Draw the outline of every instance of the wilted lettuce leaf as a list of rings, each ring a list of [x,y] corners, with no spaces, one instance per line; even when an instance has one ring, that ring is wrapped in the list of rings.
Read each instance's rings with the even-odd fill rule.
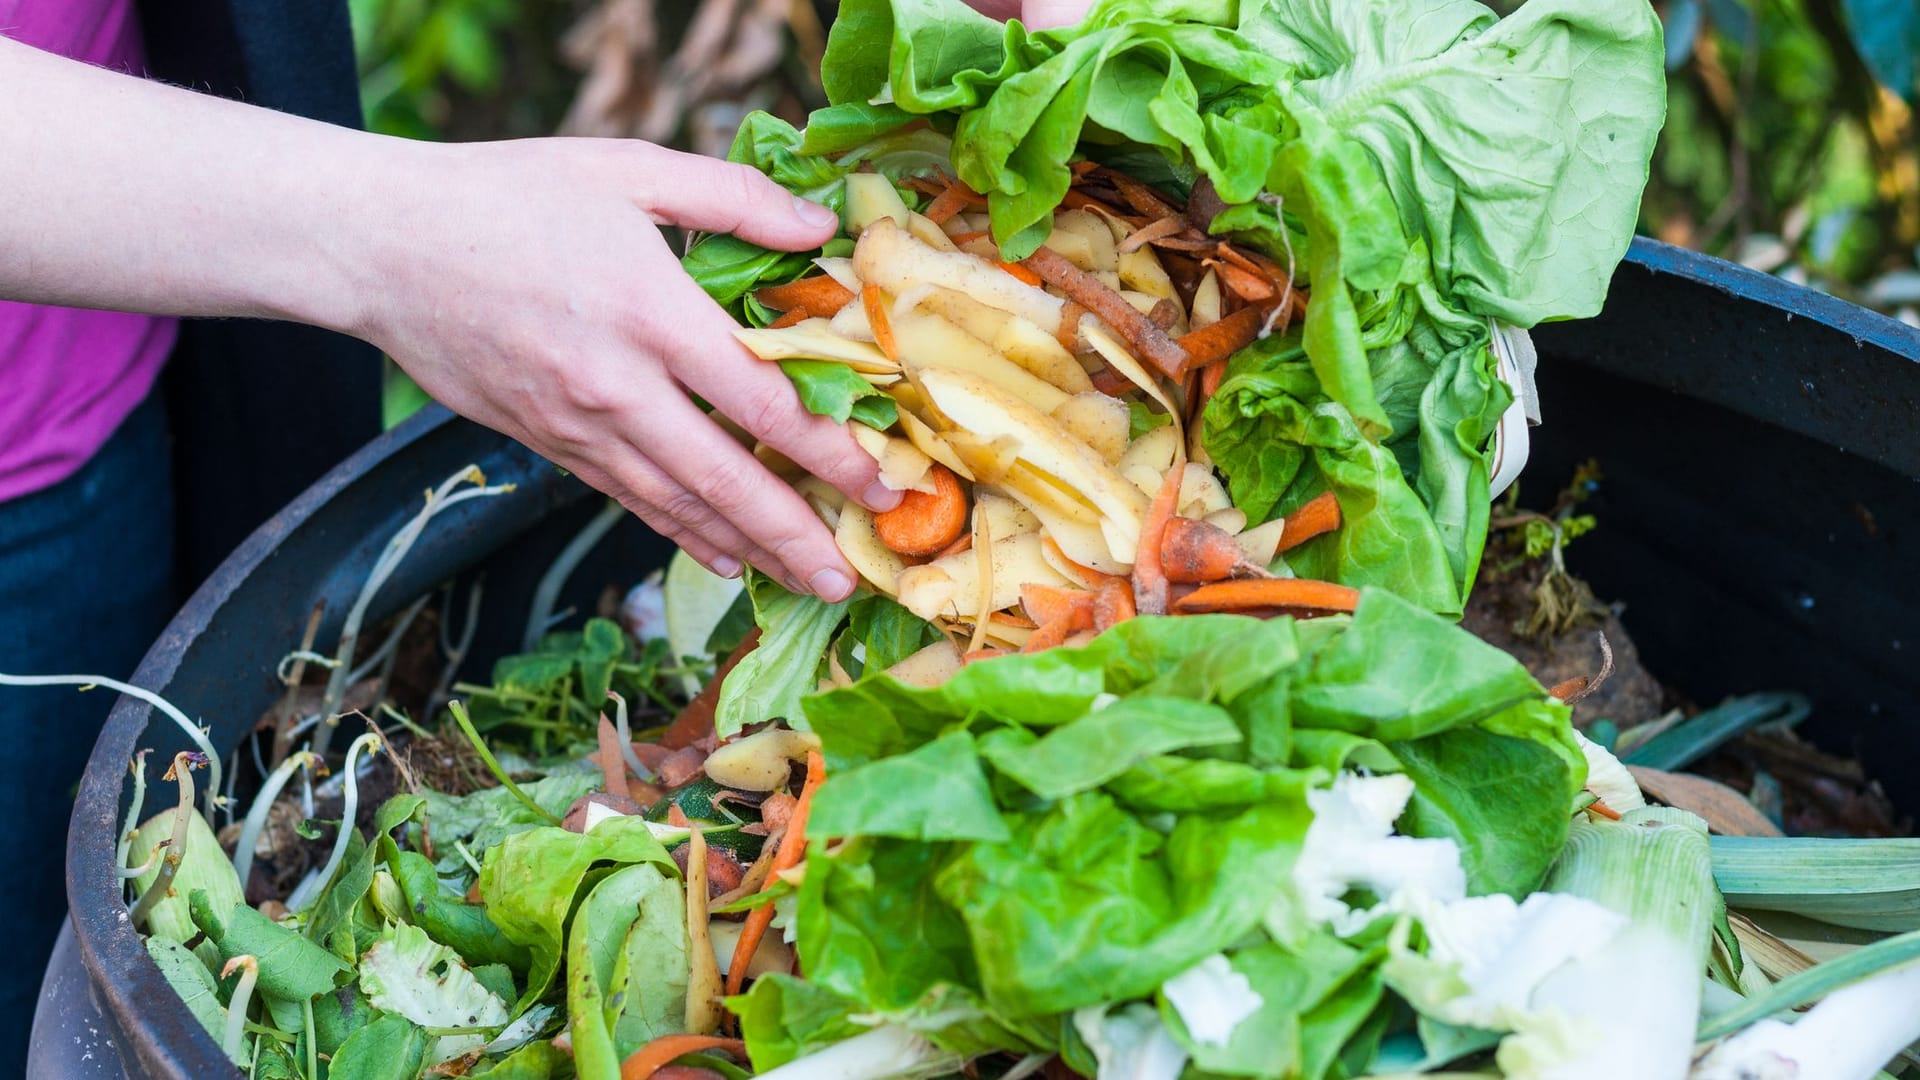
[[[1099,786],[1153,756],[1191,748],[1241,743],[1241,732],[1227,711],[1202,701],[1141,696],[1122,700],[1054,729],[1037,740],[996,740],[982,746],[994,767],[1045,799],[1058,799]]]
[[[478,886],[489,916],[508,939],[529,949],[531,956],[529,974],[516,1015],[545,994],[562,960],[562,931],[587,871],[597,864],[629,865],[647,863],[665,867],[672,861],[640,817],[622,817],[603,822],[590,833],[580,834],[549,825],[517,833],[486,851]]]

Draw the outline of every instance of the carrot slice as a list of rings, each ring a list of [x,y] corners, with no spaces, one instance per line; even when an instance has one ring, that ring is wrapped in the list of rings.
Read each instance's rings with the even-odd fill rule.
[[[877,346],[886,357],[898,361],[897,346],[885,305],[883,293],[877,285],[870,283],[863,286],[860,298]]]
[[[965,653],[962,657],[962,666],[1003,656],[1009,654],[1006,649],[995,647],[990,647]]]
[[[1163,571],[1170,582],[1203,583],[1220,581],[1249,569],[1243,549],[1231,534],[1208,522],[1175,516],[1168,521],[1160,548]]]
[[[1085,307],[1121,334],[1133,351],[1169,377],[1178,377],[1187,365],[1187,355],[1171,338],[1122,296],[1051,249],[1042,247],[1027,258],[1024,264],[1046,282],[1059,288],[1072,300]]]
[[[760,632],[757,627],[748,632],[740,644],[717,668],[714,676],[689,703],[658,740],[661,746],[675,750],[687,748],[702,739],[714,734],[715,717],[723,681],[746,655],[759,644]]]
[[[854,294],[845,286],[830,276],[822,274],[758,290],[755,295],[761,304],[771,309],[786,312],[797,310],[805,311],[809,317],[830,318],[854,298]]]
[[[960,537],[947,547],[941,550],[932,557],[936,559],[965,552],[971,550],[973,543],[973,538],[970,531],[965,531]]]
[[[962,181],[956,178],[932,201],[922,215],[937,224],[943,225],[969,206],[982,207],[987,205],[986,199]]]
[[[1324,492],[1285,517],[1279,550],[1287,550],[1311,539],[1339,528],[1341,523],[1340,506],[1333,492]]]
[[[808,753],[806,780],[773,862],[770,877],[796,866],[804,856],[807,841],[805,829],[813,798],[825,775],[824,761],[819,751],[815,750]],[[740,993],[754,954],[771,923],[775,905],[770,901],[753,910],[745,921],[728,970],[725,991],[729,997]]]
[[[996,264],[1000,269],[1026,284],[1037,288],[1043,286],[1044,282],[1041,276],[1029,268],[1021,264],[998,261]]]
[[[1095,596],[1094,592],[1026,582],[1020,589],[1022,605],[1029,617],[1043,629],[1049,624],[1062,621],[1091,623]]]
[[[1087,308],[1069,298],[1063,306],[1060,323],[1055,332],[1056,339],[1068,352],[1076,352],[1079,344],[1079,327],[1082,317],[1087,314]]]
[[[1134,617],[1137,613],[1132,588],[1124,578],[1110,577],[1102,586],[1094,599],[1093,628],[1096,632],[1104,632],[1118,624]]]
[[[966,494],[957,476],[945,467],[936,463],[931,466],[930,476],[935,486],[935,492],[905,491],[900,505],[873,516],[876,536],[891,550],[903,555],[926,556],[939,553],[955,543],[966,531],[967,517]]]
[[[1132,577],[1136,611],[1143,615],[1162,615],[1168,612],[1168,580],[1161,561],[1162,546],[1168,524],[1174,513],[1184,472],[1184,462],[1177,456],[1142,522],[1139,547],[1136,553]]]
[[[1359,600],[1359,590],[1333,583],[1308,579],[1271,578],[1228,581],[1202,586],[1174,603],[1174,610],[1181,614],[1228,612],[1239,613],[1262,612],[1269,609],[1306,614],[1321,614],[1354,611]]]
[[[711,1050],[722,1050],[744,1062],[747,1056],[744,1042],[738,1039],[692,1034],[671,1034],[657,1037],[637,1049],[622,1062],[620,1069],[620,1080],[648,1080],[657,1072],[679,1058],[688,1054]]]
[[[804,308],[795,308],[782,314],[767,326],[771,329],[782,329],[796,325],[812,317]]]
[[[1189,370],[1223,361],[1256,340],[1272,305],[1254,304],[1242,308],[1207,326],[1184,335],[1174,342],[1188,355]]]

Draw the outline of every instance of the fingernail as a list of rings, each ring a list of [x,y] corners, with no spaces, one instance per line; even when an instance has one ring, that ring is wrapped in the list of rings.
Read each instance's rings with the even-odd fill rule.
[[[851,593],[853,584],[846,574],[834,569],[825,569],[815,573],[809,580],[812,592],[820,598],[836,602]]]
[[[742,571],[742,565],[740,561],[728,556],[722,556],[715,558],[710,568],[714,573],[724,578],[737,578]]]
[[[875,512],[884,512],[896,508],[903,501],[904,493],[888,487],[882,482],[876,481],[863,492],[862,503]]]
[[[840,218],[833,210],[825,206],[796,196],[793,200],[795,212],[804,224],[813,227],[837,226]]]

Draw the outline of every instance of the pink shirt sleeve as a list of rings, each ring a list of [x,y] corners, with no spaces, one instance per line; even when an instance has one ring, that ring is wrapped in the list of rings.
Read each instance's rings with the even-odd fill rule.
[[[0,502],[48,487],[77,471],[149,393],[178,333],[175,320],[0,301]],[[145,65],[139,23],[132,0],[0,0],[0,34],[51,52],[118,70],[139,74]]]

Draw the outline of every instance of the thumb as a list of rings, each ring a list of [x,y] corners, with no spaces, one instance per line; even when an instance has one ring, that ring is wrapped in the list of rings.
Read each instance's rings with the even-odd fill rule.
[[[650,146],[646,180],[639,198],[641,205],[657,222],[705,232],[730,233],[770,249],[801,251],[820,246],[837,232],[840,219],[831,209],[793,195],[752,167]]]
[[[1023,24],[1030,30],[1054,29],[1078,24],[1085,16],[1091,6],[1090,0],[1024,0],[1019,6]]]

